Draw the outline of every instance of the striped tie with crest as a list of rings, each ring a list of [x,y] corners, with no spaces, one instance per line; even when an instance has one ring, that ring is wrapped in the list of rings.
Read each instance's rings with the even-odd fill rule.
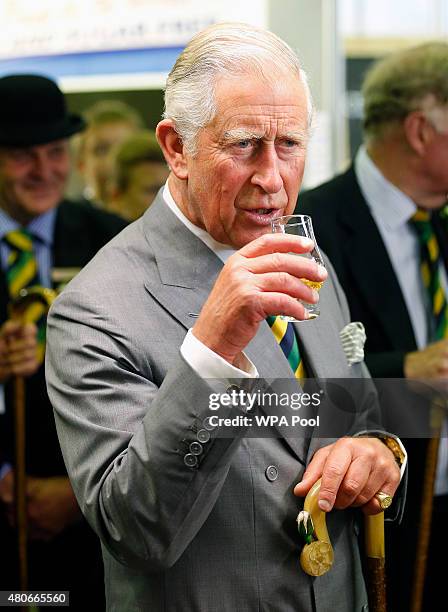
[[[284,353],[296,378],[300,381],[304,380],[305,376],[305,371],[303,361],[300,354],[296,335],[292,323],[284,320],[279,316],[268,316],[266,319],[277,341]]]
[[[10,252],[7,261],[6,278],[10,297],[12,301],[19,297],[23,290],[32,287],[40,287],[38,273],[37,263],[34,252],[32,238],[29,232],[25,229],[9,231],[4,237],[4,240],[10,248]],[[44,304],[37,302],[30,305],[27,309],[25,320],[35,322],[38,329],[37,339],[38,343],[38,357],[42,361],[45,349],[46,323],[46,309]]]
[[[420,265],[421,273],[424,285],[428,292],[430,302],[434,321],[434,339],[442,339],[448,336],[448,305],[445,292],[441,280],[440,268],[443,263],[440,252],[437,240],[431,221],[431,217],[429,212],[425,210],[419,209],[414,215],[411,220],[419,238],[420,248]]]

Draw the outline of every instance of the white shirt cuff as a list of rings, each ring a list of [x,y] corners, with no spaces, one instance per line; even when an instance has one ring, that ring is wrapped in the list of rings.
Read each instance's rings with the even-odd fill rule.
[[[241,367],[245,369],[240,369],[233,366],[220,356],[206,346],[194,336],[191,328],[187,334],[180,348],[181,353],[184,359],[201,378],[219,379],[246,378],[257,378],[259,375],[257,370],[253,363],[242,353]]]

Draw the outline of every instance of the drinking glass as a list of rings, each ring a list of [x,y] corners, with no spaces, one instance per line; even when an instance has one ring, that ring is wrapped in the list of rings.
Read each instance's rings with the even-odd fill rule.
[[[309,252],[301,254],[293,253],[296,255],[312,259],[322,266],[325,267],[323,258],[319,250],[315,237],[311,217],[307,215],[290,215],[280,217],[271,222],[272,233],[283,233],[306,237],[312,240],[314,244],[313,249]],[[299,300],[308,311],[310,320],[314,319],[320,315],[319,303],[315,304],[310,304],[303,301]],[[322,281],[312,281],[302,277],[300,280],[309,287],[319,291],[323,283]],[[290,316],[280,315],[283,320],[294,322],[303,322]]]

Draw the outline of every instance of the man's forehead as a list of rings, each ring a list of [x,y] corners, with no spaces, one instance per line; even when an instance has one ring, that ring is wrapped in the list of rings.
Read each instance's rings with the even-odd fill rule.
[[[298,105],[289,107],[281,106],[250,106],[242,108],[235,108],[233,113],[227,113],[217,114],[214,130],[221,140],[235,140],[246,138],[271,138],[281,136],[287,136],[291,138],[301,138],[307,134],[308,120],[306,109]]]
[[[302,129],[307,124],[308,116],[308,102],[306,93],[303,83],[297,78],[290,76],[282,81],[249,77],[245,80],[240,76],[228,79],[218,84],[215,90],[216,115],[212,122],[223,132],[239,128],[250,127],[258,127],[264,130],[267,124],[280,126],[291,125],[291,129]]]

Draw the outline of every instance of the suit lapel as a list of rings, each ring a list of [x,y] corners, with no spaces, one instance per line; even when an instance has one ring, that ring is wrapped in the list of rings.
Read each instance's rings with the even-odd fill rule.
[[[341,213],[340,221],[349,231],[349,240],[340,247],[346,249],[346,258],[353,270],[353,276],[356,280],[358,289],[363,295],[370,308],[376,315],[379,323],[384,329],[394,345],[396,337],[400,337],[400,345],[415,346],[415,338],[405,303],[391,263],[379,232],[357,183],[353,167],[346,174],[346,184],[345,206],[340,208]]]
[[[95,253],[86,246],[86,241],[89,237],[85,230],[85,221],[80,217],[78,209],[75,207],[68,208],[63,202],[58,206],[55,224],[53,252],[53,267],[83,267]]]
[[[447,204],[439,210],[433,217],[433,222],[434,230],[436,234],[439,246],[440,251],[444,262],[445,269],[448,273],[448,246],[447,225],[448,221],[444,218],[441,218],[441,213],[448,204]]]
[[[326,306],[323,294],[321,300],[321,314],[318,319],[295,324],[296,331],[301,349],[302,354],[304,358],[308,376],[321,379],[330,378],[351,378],[351,373],[339,337],[339,331],[336,322],[331,316],[333,310],[330,304]]]
[[[145,283],[146,288],[162,307],[169,312],[187,329],[192,327],[206,300],[223,265],[217,256],[199,239],[183,225],[165,203],[162,198],[158,197],[151,207],[151,214],[145,214],[142,219],[145,237],[155,258],[155,264],[160,281],[154,276],[148,275],[148,279]],[[151,277],[158,280],[149,280]]]
[[[279,394],[286,392],[301,392],[302,389],[299,383],[295,378],[292,370],[280,346],[277,342],[267,322],[262,322],[256,335],[245,349],[245,353],[257,368],[260,378],[265,380],[269,385],[270,391]],[[304,466],[309,442],[309,438],[297,435],[297,431],[291,431],[291,436],[285,435],[285,428],[278,427],[277,430],[277,436],[283,439]]]

